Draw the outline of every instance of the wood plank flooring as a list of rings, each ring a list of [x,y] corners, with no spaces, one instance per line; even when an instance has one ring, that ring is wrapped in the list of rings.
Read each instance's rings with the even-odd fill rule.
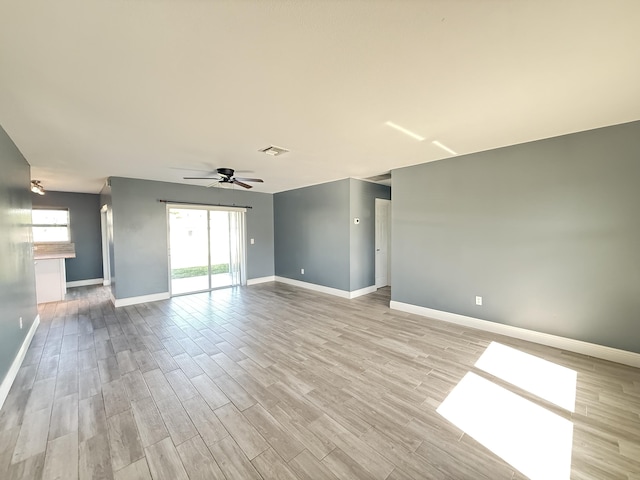
[[[41,323],[0,415],[0,479],[9,480],[259,479],[492,479],[522,479],[528,477],[439,415],[436,410],[468,372],[476,374],[572,422],[571,478],[640,480],[640,370],[633,368],[389,310],[389,289],[350,301],[276,283],[269,283],[114,309],[103,286],[71,289],[67,301],[40,306]],[[574,412],[567,411],[475,368],[474,364],[493,340],[577,371],[577,395]]]

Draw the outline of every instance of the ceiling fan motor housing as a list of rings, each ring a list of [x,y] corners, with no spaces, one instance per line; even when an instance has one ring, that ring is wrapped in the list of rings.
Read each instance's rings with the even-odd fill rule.
[[[217,173],[227,178],[228,179],[234,175],[234,169],[228,168],[219,168],[215,171],[217,171]]]

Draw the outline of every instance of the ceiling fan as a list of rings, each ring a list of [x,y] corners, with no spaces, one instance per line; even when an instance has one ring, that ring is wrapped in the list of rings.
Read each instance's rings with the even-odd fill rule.
[[[216,180],[206,187],[209,187],[219,183],[224,183],[235,184],[247,189],[253,188],[245,182],[256,182],[263,183],[263,179],[253,178],[234,177],[234,169],[228,168],[217,168],[216,171],[219,177],[212,177],[208,176],[204,177],[182,177],[185,179],[201,179]]]

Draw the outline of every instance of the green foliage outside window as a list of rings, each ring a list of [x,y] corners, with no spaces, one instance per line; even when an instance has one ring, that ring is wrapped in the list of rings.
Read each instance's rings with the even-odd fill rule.
[[[171,279],[189,278],[199,276],[205,276],[209,274],[208,268],[205,264],[205,266],[199,266],[182,268],[172,269],[171,274]],[[214,265],[211,265],[211,274],[216,274],[229,273],[229,264],[218,264]]]

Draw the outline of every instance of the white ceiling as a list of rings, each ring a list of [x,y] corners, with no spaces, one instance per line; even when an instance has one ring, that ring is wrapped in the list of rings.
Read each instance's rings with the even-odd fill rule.
[[[640,119],[640,0],[545,0],[299,1],[113,0],[1,0],[0,5],[0,122],[32,166],[32,178],[41,179],[48,190],[98,193],[108,175],[204,185],[205,181],[183,181],[182,176],[210,172],[216,167],[231,167],[266,181],[254,190],[272,192],[348,177],[368,177],[400,167],[444,158],[451,155],[432,144],[435,139],[461,154]],[[269,157],[256,151],[271,144],[292,150],[282,157]],[[420,142],[385,125],[390,120],[425,138]]]

